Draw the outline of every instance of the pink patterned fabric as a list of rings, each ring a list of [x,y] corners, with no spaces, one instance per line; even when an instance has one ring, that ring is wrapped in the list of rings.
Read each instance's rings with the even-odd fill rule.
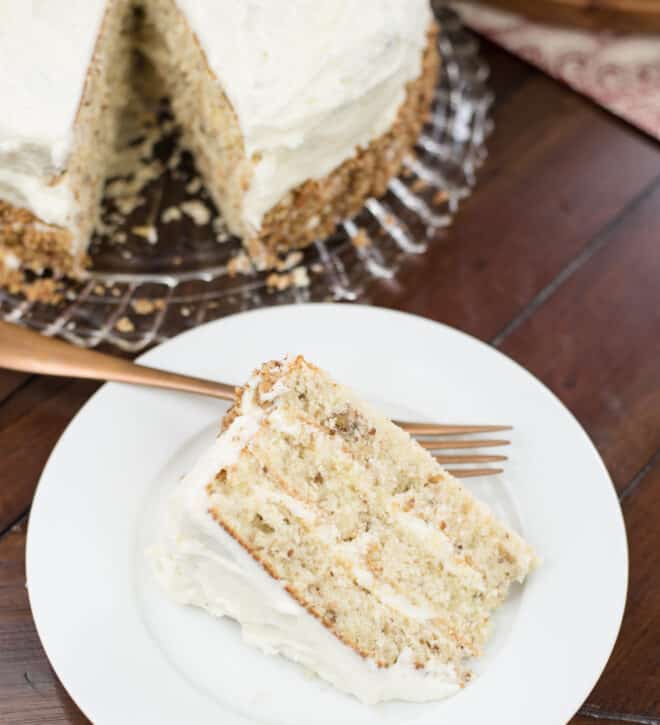
[[[535,23],[514,14],[481,6],[471,2],[453,2],[452,6],[460,13],[465,23],[476,31],[594,100],[599,104],[654,137],[660,140],[660,36],[646,35],[625,35],[601,32],[592,32],[563,28]]]

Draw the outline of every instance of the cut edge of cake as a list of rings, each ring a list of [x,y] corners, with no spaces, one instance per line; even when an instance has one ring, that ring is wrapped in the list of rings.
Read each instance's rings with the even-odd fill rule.
[[[539,560],[522,538],[502,524],[404,432],[301,357],[289,361],[266,363],[238,393],[237,401],[225,418],[217,443],[179,487],[170,505],[169,533],[154,555],[163,585],[180,601],[236,618],[242,624],[245,637],[267,651],[278,651],[306,666],[339,687],[370,703],[384,699],[428,700],[447,696],[470,681],[469,661],[480,654],[489,634],[491,613],[505,600],[512,582],[523,581]],[[311,617],[296,616],[304,631],[272,625],[278,606],[257,607],[250,616],[229,597],[223,604],[221,590],[231,576],[258,582],[264,578],[277,586],[279,606],[297,606]],[[319,663],[315,646],[323,629],[325,646],[344,655],[348,649],[365,667],[352,683],[332,668],[337,658]],[[204,548],[233,552],[229,575]],[[237,544],[245,556],[235,557]]]
[[[184,15],[172,0],[109,0],[85,83],[73,132],[73,144],[65,167],[48,182],[74,199],[67,225],[47,224],[30,210],[0,199],[0,285],[15,293],[24,293],[31,299],[48,301],[52,280],[38,279],[29,283],[27,272],[39,275],[48,269],[56,279],[63,276],[80,279],[89,263],[87,252],[91,235],[98,220],[105,175],[111,165],[119,114],[131,94],[125,89],[134,39],[119,29],[131,21],[135,5],[146,8],[148,17],[159,21],[159,41],[142,39],[142,47],[161,59],[156,64],[172,95],[177,121],[182,124],[186,144],[193,150],[208,190],[225,217],[231,232],[237,234],[259,269],[275,267],[278,254],[303,247],[332,233],[341,220],[357,214],[367,198],[384,194],[390,179],[399,173],[405,155],[412,150],[429,113],[440,66],[440,56],[437,45],[437,26],[432,21],[422,58],[420,75],[406,84],[405,97],[391,127],[364,147],[355,147],[353,154],[322,178],[311,178],[287,192],[264,216],[258,229],[254,229],[241,218],[242,198],[248,193],[258,157],[247,158],[242,144],[241,129],[233,109],[206,60],[205,53]],[[183,67],[171,62],[157,45],[166,39],[177,42]],[[190,71],[197,73],[198,83],[188,83]],[[200,113],[207,133],[198,134]],[[163,20],[174,13],[176,18],[168,24]],[[214,138],[223,138],[223,144],[214,143]]]
[[[56,172],[48,181],[48,186],[71,199],[71,211],[65,226],[42,221],[30,210],[16,206],[0,198],[0,284],[13,293],[23,292],[30,298],[38,300],[40,291],[49,289],[42,279],[32,283],[26,281],[25,271],[41,274],[45,270],[50,270],[56,278],[64,276],[79,277],[88,263],[87,250],[92,233],[99,219],[102,195],[108,171],[112,166],[120,114],[128,97],[128,79],[132,55],[130,33],[132,14],[132,0],[108,0],[80,96],[65,167]]]

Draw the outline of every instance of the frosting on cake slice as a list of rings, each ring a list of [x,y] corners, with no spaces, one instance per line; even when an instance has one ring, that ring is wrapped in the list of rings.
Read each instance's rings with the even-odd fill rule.
[[[253,375],[226,416],[220,437],[171,496],[160,539],[152,553],[160,583],[178,602],[200,606],[217,616],[227,615],[241,622],[244,638],[269,653],[280,653],[310,668],[327,681],[369,703],[392,699],[422,701],[448,696],[470,680],[469,658],[479,656],[489,633],[491,614],[505,599],[512,582],[522,582],[536,563],[535,553],[519,536],[501,523],[401,429],[377,413],[300,356],[291,361],[267,363]]]

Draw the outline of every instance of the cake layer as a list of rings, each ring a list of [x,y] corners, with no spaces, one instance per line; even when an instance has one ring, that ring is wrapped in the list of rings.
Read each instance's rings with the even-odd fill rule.
[[[391,127],[404,100],[406,84],[421,75],[421,61],[432,17],[429,0],[335,0],[331,4],[302,0],[274,3],[270,0],[252,0],[240,3],[229,0],[205,4],[195,0],[177,0],[177,5],[186,16],[207,59],[208,66],[231,103],[239,121],[246,157],[254,163],[253,177],[244,199],[242,213],[246,238],[257,233],[264,217],[287,193],[309,179],[321,179]]]
[[[265,216],[257,236],[246,239],[245,244],[253,260],[263,260],[267,266],[275,253],[306,246],[316,239],[323,239],[333,233],[338,223],[357,214],[370,196],[379,197],[385,194],[390,180],[399,173],[404,157],[412,151],[428,117],[438,78],[441,60],[437,46],[437,28],[433,24],[427,34],[427,42],[423,55],[420,75],[406,85],[405,96],[394,122],[388,130],[365,146],[356,147],[355,153],[325,177],[310,179],[286,194]]]
[[[128,95],[128,73],[131,61],[132,0],[111,0],[101,3],[95,1],[84,5],[69,32],[84,34],[80,40],[74,35],[57,36],[62,21],[71,19],[61,9],[41,2],[37,9],[32,2],[12,2],[0,7],[0,23],[5,12],[12,26],[25,19],[35,35],[35,43],[42,41],[45,45],[36,52],[56,52],[56,61],[39,64],[33,59],[24,82],[31,85],[20,97],[6,128],[0,120],[0,284],[25,291],[22,270],[27,269],[39,273],[47,269],[57,276],[79,274],[85,263],[87,246],[99,215],[101,198],[107,172],[113,160],[119,115]],[[46,79],[54,86],[37,101],[30,98]],[[39,116],[40,122],[28,122],[20,129],[20,111],[28,119],[31,112]],[[0,69],[0,93],[9,80]],[[46,28],[52,21],[52,38],[46,38]],[[90,37],[96,41],[88,53],[86,42]],[[11,65],[14,85],[18,76],[15,65]],[[47,132],[41,125],[51,121],[52,100],[52,125]]]
[[[231,535],[292,598],[340,641],[376,669],[418,672],[421,699],[442,695],[470,680],[469,657],[479,655],[488,635],[492,611],[504,600],[513,581],[523,581],[536,559],[526,542],[499,522],[409,436],[299,357],[291,362],[266,364],[243,390],[224,422],[224,431],[206,461],[184,480],[176,496],[183,520],[197,519],[200,541]],[[175,525],[157,557],[171,574],[175,568],[178,598],[218,613],[214,599],[199,596],[199,575],[188,569],[188,544],[182,549]],[[186,527],[185,540],[196,540],[195,530]],[[195,593],[182,597],[187,579]],[[356,687],[349,691],[367,699]],[[415,699],[414,691],[408,690],[406,697]]]
[[[207,187],[232,232],[241,237],[258,268],[274,267],[276,254],[304,246],[331,233],[339,221],[358,212],[368,195],[381,195],[414,144],[430,108],[439,61],[429,0],[342,0],[331,3],[295,0],[283,4],[260,0],[238,3],[233,0],[76,0],[64,13],[50,4],[10,0],[0,8],[0,90],[8,112],[0,122],[0,283],[20,290],[26,270],[80,276],[85,262],[85,253],[98,216],[101,191],[112,155],[119,110],[129,99],[126,76],[135,45],[151,56],[167,85],[186,143],[194,152]],[[142,15],[142,34],[129,21]]]
[[[445,667],[432,677],[414,667],[411,655],[406,652],[392,668],[378,668],[339,641],[316,617],[312,616],[234,539],[209,516],[204,506],[206,499],[206,481],[211,480],[219,467],[235,461],[239,454],[239,444],[227,445],[227,439],[220,439],[197,464],[167,503],[159,542],[149,553],[160,583],[175,602],[203,607],[214,616],[228,616],[240,622],[244,641],[267,654],[281,654],[302,665],[339,689],[352,694],[368,704],[390,699],[425,701],[454,694],[460,687],[457,676],[450,667]]]
[[[3,110],[0,119],[0,199],[20,208],[27,208],[44,222],[62,225],[67,221],[71,203],[70,191],[64,185],[51,183],[65,168],[74,142],[74,123],[81,101],[89,67],[106,10],[107,0],[69,0],[65,9],[58,3],[9,0],[0,4],[0,96]]]
[[[403,156],[413,147],[429,110],[440,64],[428,0],[415,0],[411,7],[397,2],[347,0],[326,5],[300,0],[279,7],[268,2],[203,4],[178,0],[144,0],[145,17],[140,46],[160,72],[173,103],[175,113],[209,190],[232,232],[243,239],[254,261],[263,267],[272,266],[274,253],[304,246],[333,232],[338,222],[357,213],[368,196],[384,194],[389,179],[398,172]]]

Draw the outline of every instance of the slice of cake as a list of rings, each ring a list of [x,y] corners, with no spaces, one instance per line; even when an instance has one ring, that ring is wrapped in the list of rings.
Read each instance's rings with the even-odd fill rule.
[[[175,114],[209,191],[233,233],[242,238],[258,267],[272,266],[275,253],[305,245],[332,232],[340,219],[356,214],[368,196],[382,194],[416,140],[430,107],[439,65],[435,26],[428,0],[358,0],[263,2],[227,0],[69,0],[64,13],[59,3],[8,0],[0,4],[0,96],[4,105],[0,125],[0,283],[19,288],[25,270],[75,276],[82,272],[92,231],[97,220],[104,179],[112,157],[120,109],[130,98],[127,80],[132,53],[138,49],[152,60],[170,95]]]
[[[532,549],[515,533],[502,524],[399,427],[385,419],[300,356],[292,361],[267,363],[253,375],[224,419],[221,436],[169,499],[161,537],[152,553],[161,584],[177,602],[199,606],[218,616],[227,615],[241,622],[244,638],[269,653],[280,653],[311,669],[327,681],[369,703],[392,699],[421,701],[445,697],[463,686],[470,680],[470,659],[479,656],[489,634],[491,614],[505,599],[512,582],[522,582],[537,561]]]

